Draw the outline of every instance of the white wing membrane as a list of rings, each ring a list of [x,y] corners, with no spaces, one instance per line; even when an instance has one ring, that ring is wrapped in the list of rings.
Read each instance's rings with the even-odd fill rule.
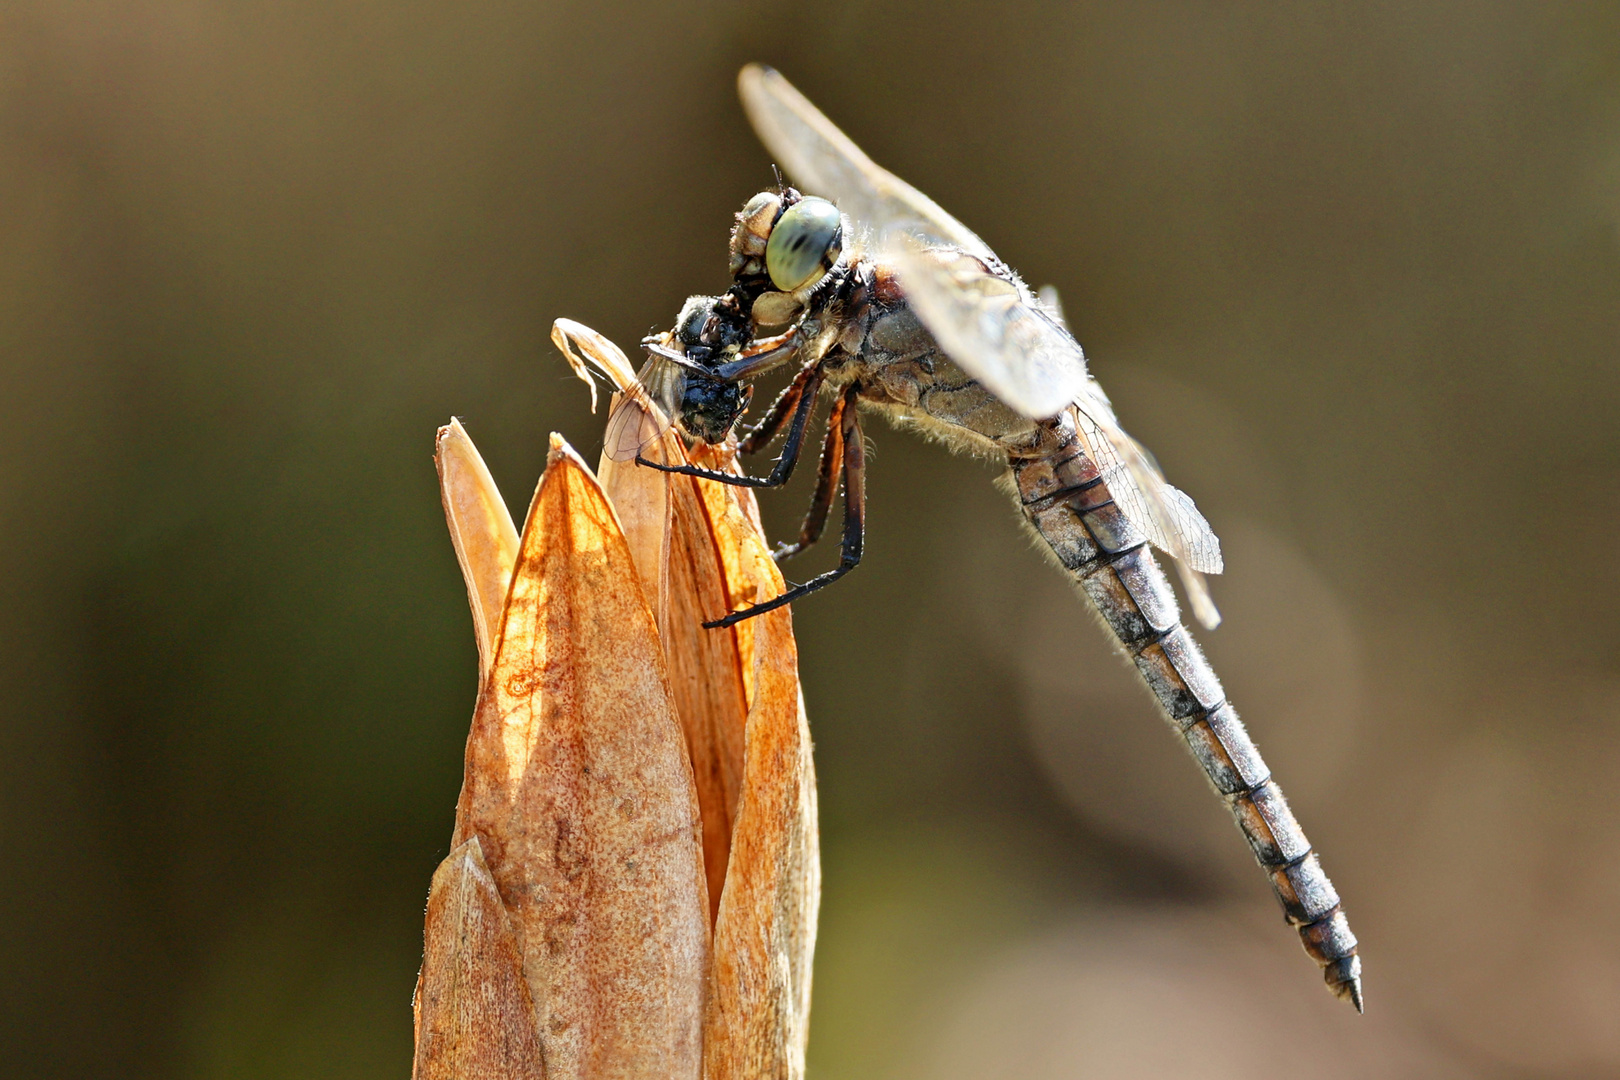
[[[1120,427],[1101,387],[1087,374],[1083,352],[1072,336],[1036,305],[1018,285],[988,271],[978,260],[950,250],[924,249],[912,242],[898,244],[893,253],[909,303],[951,359],[1008,405],[1031,418],[1051,417],[1073,406],[1079,431],[1122,513],[1153,545],[1176,559],[1194,615],[1210,628],[1220,621],[1201,574],[1221,572],[1223,565],[1218,539],[1189,496],[1167,483],[1149,454]]]
[[[762,143],[795,182],[809,192],[832,200],[856,222],[882,234],[900,231],[957,248],[993,262],[998,261],[984,242],[920,191],[877,165],[776,70],[750,63],[739,74],[739,92],[744,108]]]
[[[1122,513],[1157,548],[1173,557],[1195,615],[1205,627],[1213,628],[1221,621],[1202,574],[1221,574],[1224,564],[1218,539],[1189,495],[1167,483],[1147,451],[1120,428],[1105,394],[1093,380],[1075,404],[1076,427]]]
[[[1220,621],[1202,575],[1223,570],[1219,541],[1189,496],[1168,484],[1145,449],[1121,429],[1105,394],[1087,372],[1083,351],[1068,331],[1055,301],[1043,304],[977,236],[927,197],[876,164],[776,71],[751,64],[738,76],[741,99],[758,136],[792,179],[809,192],[833,199],[855,224],[874,233],[883,258],[893,263],[912,309],[953,361],[1013,409],[1033,419],[1048,419],[1073,407],[1079,432],[1122,513],[1153,545],[1174,558],[1196,617],[1210,628]]]
[[[1035,420],[1058,416],[1082,392],[1089,381],[1083,352],[1074,339],[1033,302],[1021,285],[991,271],[979,260],[948,249],[925,249],[905,238],[894,245],[889,255],[900,273],[900,282],[916,314],[951,359],[1013,409]]]
[[[1079,345],[1048,316],[982,240],[926,196],[875,163],[776,71],[751,64],[738,76],[742,102],[764,145],[808,191],[833,199],[853,221],[874,231],[887,255],[895,260],[917,315],[958,365],[1016,410],[1035,419],[1053,417],[1075,398],[1086,378],[1084,357]],[[916,241],[972,256],[945,263],[919,251]]]

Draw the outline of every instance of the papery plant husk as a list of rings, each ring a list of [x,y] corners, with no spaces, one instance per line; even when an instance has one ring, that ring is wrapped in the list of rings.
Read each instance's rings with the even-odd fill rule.
[[[604,460],[600,480],[557,436],[520,540],[465,430],[454,422],[439,432],[438,459],[446,509],[473,610],[482,672],[450,855],[433,878],[418,994],[415,1077],[802,1077],[819,878],[814,777],[787,608],[719,631],[700,623],[783,589],[747,490]],[[554,337],[575,362],[582,352],[622,390],[634,389],[628,364],[611,344],[580,325],[560,322]],[[667,461],[685,460],[681,443],[671,434],[653,451]],[[734,469],[725,448],[704,448],[700,464]]]

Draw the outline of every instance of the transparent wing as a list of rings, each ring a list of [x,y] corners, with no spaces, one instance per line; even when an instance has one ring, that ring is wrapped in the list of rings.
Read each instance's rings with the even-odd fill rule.
[[[662,454],[647,453],[673,425],[684,384],[684,373],[676,363],[655,355],[643,367],[634,381],[621,388],[604,433],[604,452],[611,461],[631,461],[639,455],[662,461]]]
[[[1008,405],[1030,418],[1045,419],[1074,406],[1081,434],[1105,475],[1121,511],[1154,545],[1175,559],[1196,615],[1208,627],[1220,621],[1201,575],[1222,570],[1219,542],[1189,496],[1168,484],[1147,452],[1120,428],[1104,393],[1087,374],[1083,351],[1066,329],[1060,309],[1037,300],[978,237],[921,192],[877,165],[780,74],[762,65],[749,65],[739,74],[739,93],[759,138],[793,180],[810,192],[833,199],[856,223],[875,232],[887,258],[892,258],[911,306],[951,359]]]
[[[1082,350],[1017,281],[982,240],[920,192],[873,162],[778,72],[751,64],[738,77],[742,102],[763,143],[794,180],[813,193],[832,198],[854,221],[873,230],[900,266],[902,282],[920,319],[933,332],[952,359],[1010,406],[1036,419],[1054,416],[1074,399],[1086,377]],[[960,252],[972,258],[942,261],[940,248]]]
[[[1018,283],[992,271],[979,259],[948,249],[925,249],[909,239],[896,244],[890,253],[911,306],[952,360],[1013,409],[1030,418],[1043,419],[1058,415],[1082,393],[1089,381],[1082,348]]]
[[[678,366],[654,354],[637,374],[626,356],[614,343],[584,324],[568,319],[555,320],[551,337],[574,371],[590,387],[593,413],[597,402],[595,372],[607,377],[616,392],[604,439],[604,452],[610,461],[625,462],[640,456],[667,463],[666,449],[652,445],[671,429],[684,386],[684,376]],[[667,333],[659,343],[667,349],[672,343]]]
[[[933,242],[953,246],[999,266],[999,261],[982,240],[922,193],[876,164],[779,73],[763,65],[749,64],[739,74],[739,92],[744,108],[760,139],[789,177],[806,191],[833,200],[851,219],[881,235],[900,230]]]
[[[1156,547],[1173,558],[1196,618],[1211,629],[1221,621],[1202,574],[1223,572],[1223,561],[1217,537],[1190,497],[1167,482],[1149,453],[1120,428],[1105,394],[1093,380],[1075,404],[1076,427],[1122,513]]]
[[[1068,325],[1063,310],[1059,293],[1055,286],[1048,284],[1037,289],[1037,299],[1049,318],[1064,330],[1068,331]]]

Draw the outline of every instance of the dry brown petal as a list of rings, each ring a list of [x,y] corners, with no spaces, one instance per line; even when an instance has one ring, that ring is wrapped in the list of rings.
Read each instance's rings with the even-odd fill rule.
[[[744,667],[733,629],[706,629],[701,625],[730,611],[730,595],[713,527],[699,488],[716,486],[604,457],[599,464],[601,482],[617,512],[656,614],[677,711],[687,738],[701,814],[711,922],[718,911],[729,856],[730,838],[742,776],[744,728],[747,710]],[[622,392],[632,387],[636,376],[618,346],[582,324],[561,318],[554,323],[553,340],[577,372],[596,391],[588,369],[596,367]],[[686,463],[684,447],[672,433],[645,451],[653,460]],[[623,393],[614,393],[612,408],[619,408]]]
[[[518,549],[518,534],[508,510],[481,456],[457,419],[438,430],[434,457],[441,484],[441,495],[452,540],[468,591],[480,661],[480,684],[487,675]]]
[[[457,815],[456,844],[477,836],[514,925],[538,1018],[547,1067],[553,1078],[690,1077],[700,1068],[701,1020],[709,936],[699,817],[683,733],[673,710],[654,619],[612,507],[589,469],[554,435],[547,470],[529,513],[491,675],[481,693],[467,746],[465,779]]]
[[[523,977],[518,943],[475,837],[453,850],[434,873],[427,906],[424,960],[415,999],[417,1036],[412,1080],[544,1080],[545,1072],[529,988]]]
[[[750,677],[743,782],[731,842],[730,860],[714,935],[714,967],[705,1025],[704,1077],[708,1080],[803,1077],[820,881],[816,794],[810,738],[799,686],[790,611],[784,608],[737,624],[749,632],[738,636]],[[744,489],[718,484],[699,484],[726,572],[733,607],[777,595],[785,587],[754,520],[751,494]],[[703,449],[694,458],[709,467],[730,467],[728,455]]]
[[[554,321],[552,339],[579,378],[590,388],[592,413],[596,411],[597,401],[596,383],[590,369],[594,366],[620,391],[637,382],[636,370],[616,344],[586,325],[570,319],[560,318]]]
[[[669,501],[667,475],[638,465],[633,461],[614,461],[604,452],[598,463],[598,478],[614,505],[661,630],[666,624],[668,605],[668,545],[672,511]],[[584,324],[560,318],[553,323],[552,339],[576,374],[591,388],[593,413],[596,407],[597,389],[590,369],[598,370],[616,387],[609,406],[610,417],[619,409],[626,391],[644,403],[647,395],[640,393],[635,371],[617,345]],[[667,463],[686,462],[680,439],[668,432],[643,453],[651,460]],[[649,420],[654,429],[659,425]]]
[[[447,511],[472,598],[485,677],[469,740],[454,852],[435,877],[418,1008],[418,1076],[537,1075],[541,1055],[552,1077],[802,1077],[819,884],[814,778],[789,613],[784,609],[725,630],[704,630],[701,621],[776,594],[784,587],[763,539],[750,491],[603,461],[603,486],[557,437],[514,564],[495,507],[505,510],[464,432],[455,423],[441,433],[439,458]],[[624,354],[589,329],[559,320],[553,336],[581,373],[591,363],[633,396],[637,391]],[[699,448],[693,458],[707,467],[735,469],[729,449]],[[671,433],[649,452],[664,461],[684,461],[683,447]],[[512,583],[500,620],[490,605]]]
[[[669,535],[673,509],[669,497],[669,480],[658,471],[637,466],[634,462],[614,462],[604,455],[599,463],[600,479],[620,518],[633,561],[661,631],[666,623],[669,603],[668,554]]]
[[[672,476],[669,486],[672,515],[668,557],[669,605],[661,634],[674,700],[685,732],[702,816],[711,923],[717,915],[726,878],[732,832],[742,782],[747,703],[741,656],[733,628],[706,629],[702,622],[722,617],[729,609],[729,591],[715,535],[698,488],[713,485],[684,476]]]
[[[748,718],[744,785],[732,841],[730,865],[715,930],[712,986],[705,1025],[704,1077],[708,1080],[803,1076],[810,999],[811,971],[820,883],[815,786],[808,734],[795,671],[796,657],[788,611],[781,609],[756,617],[756,697]]]
[[[727,609],[734,610],[778,596],[785,586],[764,537],[753,492],[746,488],[715,483],[697,485],[722,562],[724,579],[727,585]],[[755,645],[754,640],[757,620],[744,620],[732,628],[736,636],[747,700],[751,707],[754,696]],[[738,472],[734,451],[730,447],[700,446],[694,450],[693,463],[706,468]]]

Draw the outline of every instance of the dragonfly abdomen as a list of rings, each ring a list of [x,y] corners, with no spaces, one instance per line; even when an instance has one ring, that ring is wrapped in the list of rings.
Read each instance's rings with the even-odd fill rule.
[[[1085,592],[1133,661],[1164,712],[1227,805],[1272,884],[1288,922],[1299,930],[1305,949],[1321,967],[1330,990],[1361,1009],[1360,959],[1338,896],[1259,753],[1226,697],[1217,676],[1182,623],[1172,590],[1143,538],[1114,503],[1104,477],[1084,450],[1067,416],[1051,424],[1056,447],[1039,457],[1011,461],[1022,512],[1062,565]]]

